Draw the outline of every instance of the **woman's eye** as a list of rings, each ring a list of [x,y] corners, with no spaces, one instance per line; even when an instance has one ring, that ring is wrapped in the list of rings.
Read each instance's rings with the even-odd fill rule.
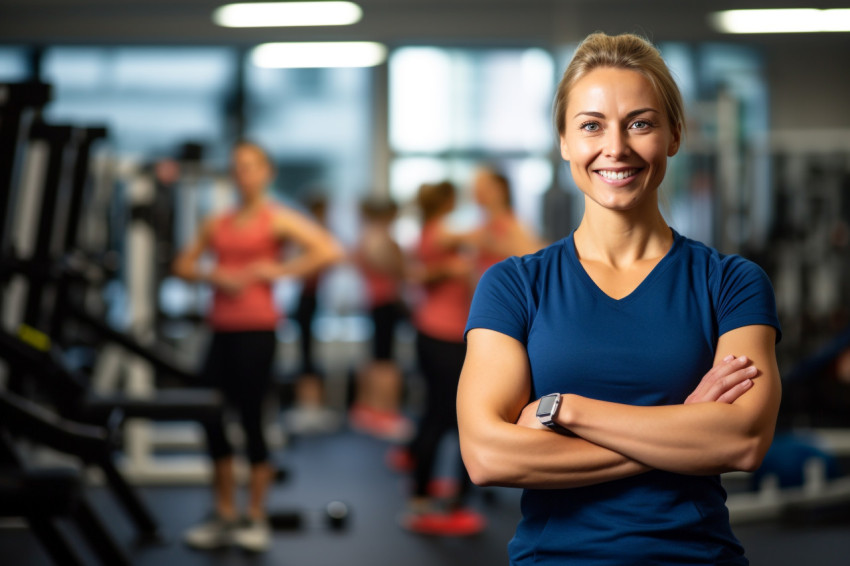
[[[581,129],[588,132],[595,132],[599,130],[599,124],[594,122],[588,122],[583,124],[582,124],[580,128]]]
[[[632,128],[637,129],[645,129],[649,128],[652,125],[649,121],[645,120],[637,120],[632,124]]]

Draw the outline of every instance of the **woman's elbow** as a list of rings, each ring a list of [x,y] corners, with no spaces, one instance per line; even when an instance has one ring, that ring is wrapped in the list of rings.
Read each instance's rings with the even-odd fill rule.
[[[469,476],[473,484],[482,487],[488,487],[500,485],[494,469],[486,464],[483,459],[464,454],[463,460]]]
[[[473,484],[482,487],[489,487],[494,485],[492,477],[488,475],[486,467],[480,465],[480,463],[472,459],[464,458],[464,463],[470,479]]]
[[[472,443],[461,441],[461,455],[468,474],[472,483],[481,487],[504,486],[512,485],[505,464],[506,458],[500,457],[485,446],[476,446]]]
[[[179,278],[184,279],[189,279],[191,270],[188,262],[185,258],[179,257],[172,261],[171,266],[170,266],[172,275]]]
[[[772,434],[767,437],[759,435],[755,435],[744,440],[741,445],[732,467],[737,471],[754,472],[760,467],[763,461],[772,441]]]

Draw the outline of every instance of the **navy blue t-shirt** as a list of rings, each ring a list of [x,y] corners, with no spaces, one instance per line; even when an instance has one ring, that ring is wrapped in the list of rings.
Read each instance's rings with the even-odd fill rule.
[[[466,329],[487,328],[511,336],[527,346],[534,398],[553,392],[577,394],[595,399],[634,405],[651,406],[682,403],[712,366],[718,337],[729,330],[748,325],[769,325],[780,331],[772,285],[761,267],[739,256],[725,255],[673,231],[674,243],[666,255],[632,293],[617,301],[598,288],[579,262],[572,235],[529,256],[510,258],[488,269],[477,286]],[[730,529],[725,493],[718,476],[694,476],[656,471],[588,487],[557,490],[524,490],[522,501],[522,519],[508,548],[512,565],[733,564],[748,564],[741,546]]]

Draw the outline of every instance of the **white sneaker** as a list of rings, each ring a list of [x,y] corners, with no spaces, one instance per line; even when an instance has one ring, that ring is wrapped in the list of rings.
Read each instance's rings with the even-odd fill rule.
[[[340,427],[342,423],[342,418],[337,412],[325,407],[311,407],[295,407],[287,411],[284,416],[284,427],[287,432],[296,435],[307,435],[328,434],[337,431]]]
[[[252,552],[264,552],[270,547],[271,541],[271,529],[269,524],[265,519],[259,520],[245,518],[237,525],[233,531],[233,542],[243,549]]]
[[[184,535],[184,541],[187,545],[196,549],[205,550],[210,550],[220,548],[228,545],[232,543],[233,535],[233,531],[237,523],[232,520],[226,520],[214,514],[210,519],[188,530]]]

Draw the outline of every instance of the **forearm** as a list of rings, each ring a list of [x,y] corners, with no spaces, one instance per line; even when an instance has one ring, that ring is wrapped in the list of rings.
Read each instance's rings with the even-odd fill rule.
[[[685,404],[653,407],[632,406],[589,399],[574,395],[564,395],[557,421],[582,437],[658,469],[687,474],[711,474],[734,470],[752,471],[759,466],[772,441],[781,397],[781,383],[774,350],[775,332],[771,327],[752,325],[729,331],[719,338],[714,366]],[[748,378],[749,386],[741,390],[735,384],[743,377]],[[719,398],[709,392],[718,386]]]
[[[342,260],[344,256],[343,251],[338,247],[334,245],[326,248],[306,251],[294,257],[278,262],[275,267],[274,274],[275,277],[303,277],[312,275]]]
[[[646,407],[625,405],[595,400],[573,395],[564,395],[557,421],[581,437],[655,468],[686,474],[712,474],[735,470],[751,470],[758,466],[772,439],[773,424],[753,419],[751,411],[737,404],[715,403]]]
[[[201,263],[193,259],[183,258],[177,258],[172,265],[172,273],[179,278],[183,279],[190,282],[206,283],[211,282],[212,277],[212,273],[210,269],[206,269],[199,264]]]
[[[204,252],[207,248],[210,233],[213,223],[210,218],[203,223],[194,240],[181,250],[174,259],[171,266],[173,275],[190,282],[203,282],[207,283],[212,282],[214,271],[203,265],[202,259]]]
[[[461,450],[465,464],[475,484],[538,489],[557,489],[581,487],[624,478],[648,471],[648,467],[613,451],[591,443],[581,438],[564,436],[547,430],[536,430],[509,423],[503,422],[484,427],[462,427]]]

